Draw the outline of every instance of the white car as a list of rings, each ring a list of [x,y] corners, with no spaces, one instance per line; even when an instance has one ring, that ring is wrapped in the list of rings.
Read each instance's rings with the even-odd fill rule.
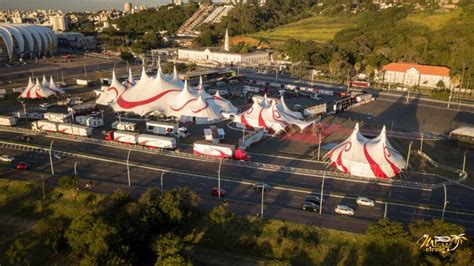
[[[7,155],[4,155],[0,156],[0,161],[7,162],[12,162],[14,161],[14,157]]]
[[[375,202],[374,201],[369,199],[365,197],[358,197],[356,201],[357,205],[362,206],[366,206],[373,207],[375,206]]]
[[[343,205],[337,205],[336,209],[335,207],[335,212],[339,214],[352,215],[354,215],[354,210],[351,208],[347,206]]]

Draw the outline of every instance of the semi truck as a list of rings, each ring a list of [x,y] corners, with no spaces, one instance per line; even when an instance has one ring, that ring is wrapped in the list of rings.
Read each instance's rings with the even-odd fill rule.
[[[43,114],[44,118],[45,119],[49,121],[61,123],[69,123],[70,121],[70,114],[60,113],[51,112],[47,112]]]
[[[70,107],[68,107],[68,112],[73,114],[76,115],[86,114],[91,112],[97,110],[96,103],[94,102],[86,102],[88,103],[78,104],[77,105]]]
[[[197,155],[202,155],[211,157],[222,158],[241,160],[246,161],[250,161],[251,157],[247,155],[245,151],[238,148],[236,149],[234,145],[224,144],[215,144],[210,142],[204,141],[195,141],[193,147],[193,153]]]
[[[127,144],[138,145],[154,148],[169,149],[176,149],[176,141],[174,138],[170,137],[159,136],[147,134],[141,134],[132,132],[122,131],[110,131],[106,133],[106,141],[114,141],[123,143]]]
[[[188,136],[190,136],[186,127],[179,127],[178,129],[178,124],[174,122],[154,121],[147,121],[146,124],[146,129],[148,132],[152,132],[153,134],[164,135],[173,135],[181,137],[179,138],[184,138]]]
[[[54,132],[58,132],[58,123],[56,122],[51,121],[47,120],[40,120],[32,122],[32,130],[35,131],[41,131]]]
[[[11,116],[2,116],[4,115],[0,116],[0,125],[5,126],[12,126],[16,125],[17,120],[15,120],[17,119]]]

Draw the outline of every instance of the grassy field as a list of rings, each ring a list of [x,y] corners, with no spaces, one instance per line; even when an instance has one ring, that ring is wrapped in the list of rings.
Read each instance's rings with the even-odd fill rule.
[[[411,14],[405,19],[409,21],[422,24],[426,26],[432,30],[438,30],[444,27],[448,22],[457,17],[461,14],[461,9],[457,9],[449,12],[441,13],[426,12]]]
[[[278,27],[272,30],[260,32],[250,35],[251,37],[258,38],[264,38],[270,41],[282,42],[290,38],[307,41],[310,40],[318,42],[324,42],[333,39],[336,33],[344,29],[356,26],[359,20],[360,16],[337,16],[333,17],[327,16],[320,16],[318,15],[292,23]]]

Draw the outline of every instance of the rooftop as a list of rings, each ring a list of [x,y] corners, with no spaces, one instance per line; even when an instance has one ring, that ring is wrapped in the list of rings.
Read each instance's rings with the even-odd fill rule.
[[[449,68],[441,66],[437,66],[423,65],[412,63],[391,63],[389,64],[384,66],[382,70],[383,71],[405,72],[412,68],[414,68],[421,74],[428,75],[445,76],[449,77]]]

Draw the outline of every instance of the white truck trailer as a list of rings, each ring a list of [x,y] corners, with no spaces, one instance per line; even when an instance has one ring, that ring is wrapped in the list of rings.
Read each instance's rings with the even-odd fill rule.
[[[0,125],[5,126],[12,126],[16,125],[17,119],[11,116],[5,116],[1,115],[0,118]]]
[[[58,125],[59,123],[51,121],[45,120],[40,120],[32,122],[32,130],[35,131],[41,131],[54,132],[58,132]]]
[[[153,148],[170,149],[175,149],[176,147],[176,139],[172,137],[159,136],[146,134],[139,134],[137,137],[137,141],[139,145],[145,146]]]
[[[79,136],[88,137],[92,135],[92,128],[87,126],[72,124],[65,124],[61,123],[59,124],[58,125],[58,132],[71,135]]]
[[[251,157],[247,155],[244,150],[236,149],[234,145],[222,144],[214,144],[210,142],[204,141],[196,141],[193,146],[193,153],[197,155],[202,155],[211,157],[224,158],[232,159],[249,161]]]
[[[112,123],[111,127],[120,131],[137,131],[138,128],[136,123],[130,122],[118,121],[116,121]]]
[[[110,131],[106,133],[106,138],[104,138],[108,141],[114,141],[123,143],[136,145],[138,140],[138,133],[123,131]]]
[[[51,112],[47,112],[43,114],[44,118],[45,119],[49,121],[61,123],[69,123],[71,118],[71,115],[66,113],[59,113]]]

